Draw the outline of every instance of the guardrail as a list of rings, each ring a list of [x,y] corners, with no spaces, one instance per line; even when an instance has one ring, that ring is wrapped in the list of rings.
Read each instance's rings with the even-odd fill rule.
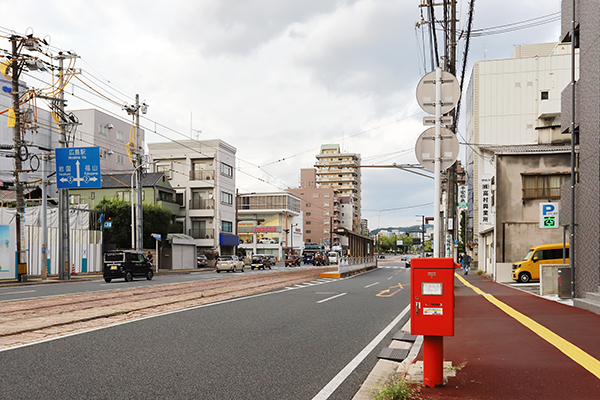
[[[363,257],[343,257],[339,260],[338,265],[338,273],[344,273],[376,266],[376,260],[375,256],[365,256]]]

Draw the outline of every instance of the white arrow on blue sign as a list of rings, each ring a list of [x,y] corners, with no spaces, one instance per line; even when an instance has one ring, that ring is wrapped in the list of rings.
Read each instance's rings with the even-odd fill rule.
[[[90,188],[101,188],[101,177],[99,147],[73,147],[71,148],[59,148],[55,149],[56,161],[57,187],[61,189]]]

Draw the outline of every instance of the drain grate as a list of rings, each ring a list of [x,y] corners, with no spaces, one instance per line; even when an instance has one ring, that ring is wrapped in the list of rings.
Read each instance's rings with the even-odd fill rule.
[[[394,335],[393,340],[398,340],[408,342],[415,342],[418,336],[416,335],[412,335],[405,332],[399,331]]]
[[[381,359],[385,359],[395,361],[403,361],[408,355],[410,350],[406,349],[389,348],[385,348],[383,349],[382,349],[377,357]]]

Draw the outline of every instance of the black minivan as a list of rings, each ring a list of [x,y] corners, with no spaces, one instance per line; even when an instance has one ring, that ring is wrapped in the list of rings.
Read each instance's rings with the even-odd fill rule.
[[[134,276],[140,277],[144,277],[148,280],[152,280],[153,276],[152,264],[147,260],[143,252],[132,250],[116,250],[104,254],[103,273],[104,280],[108,283],[114,278],[123,278],[128,282],[132,281]]]

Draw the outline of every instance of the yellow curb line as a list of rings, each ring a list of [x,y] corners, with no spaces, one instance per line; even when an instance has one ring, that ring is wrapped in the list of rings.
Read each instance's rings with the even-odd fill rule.
[[[495,298],[494,296],[486,293],[468,282],[455,272],[455,276],[466,286],[470,288],[513,318],[555,347],[560,351],[594,375],[600,379],[600,361],[591,356],[587,353],[535,321]]]

